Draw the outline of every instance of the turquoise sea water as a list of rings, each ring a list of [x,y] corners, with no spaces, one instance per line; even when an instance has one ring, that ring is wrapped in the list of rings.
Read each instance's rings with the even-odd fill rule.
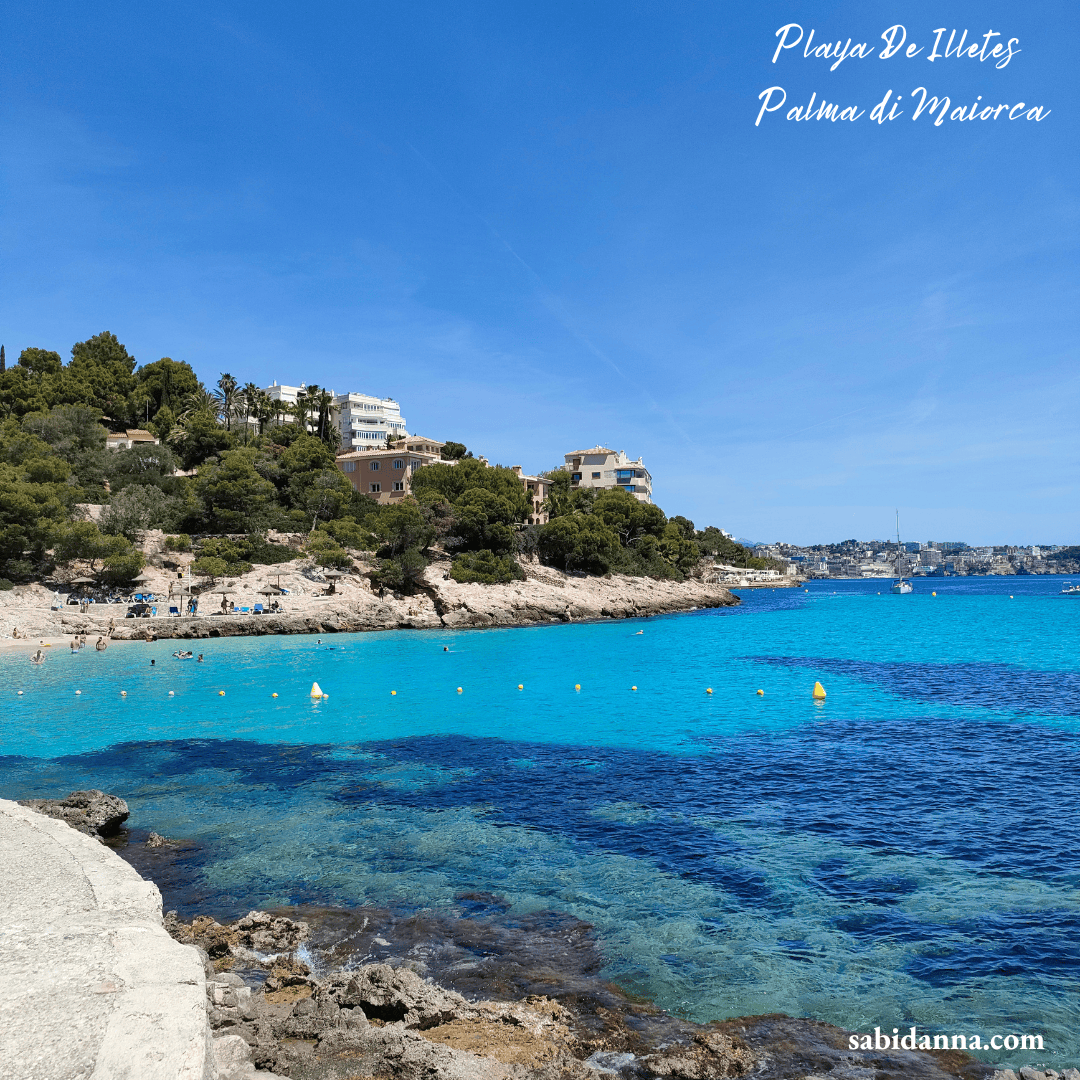
[[[770,1011],[815,1016],[862,1032],[881,1026],[983,1034],[1042,1032],[1048,1061],[1079,1060],[1080,885],[1080,600],[1060,597],[1061,579],[1027,577],[920,581],[913,596],[878,595],[879,582],[822,582],[803,589],[745,593],[742,607],[645,620],[494,631],[419,632],[205,641],[203,664],[172,659],[173,643],[117,645],[102,654],[59,650],[39,669],[22,654],[0,654],[0,796],[26,799],[93,785],[125,796],[135,824],[201,843],[196,905],[224,916],[259,905],[298,903],[436,906],[475,890],[502,895],[516,912],[555,909],[589,921],[599,936],[609,978],[667,1009],[698,1020]],[[316,679],[330,699],[313,704],[307,693]],[[809,695],[815,679],[829,691],[823,704]]]

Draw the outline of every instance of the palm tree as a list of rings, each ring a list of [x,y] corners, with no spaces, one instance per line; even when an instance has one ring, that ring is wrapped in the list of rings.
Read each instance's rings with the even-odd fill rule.
[[[219,406],[220,412],[224,417],[227,429],[231,431],[231,420],[236,413],[241,399],[241,394],[237,380],[231,374],[222,373],[217,384],[218,389],[214,392],[214,396]]]
[[[333,397],[327,389],[315,388],[317,392],[313,395],[312,400],[313,409],[317,414],[317,434],[324,442],[329,442],[331,426],[331,413],[333,405]]]
[[[275,404],[264,390],[259,389],[255,399],[253,412],[258,424],[259,436],[263,435],[267,424],[275,414]]]
[[[184,407],[179,415],[179,419],[187,419],[200,412],[208,413],[217,420],[220,418],[220,408],[217,396],[204,388],[187,395],[184,402]]]
[[[298,394],[295,409],[295,413],[302,426],[304,431],[308,431],[309,420],[311,409],[311,391],[319,389],[313,386],[302,390]]]

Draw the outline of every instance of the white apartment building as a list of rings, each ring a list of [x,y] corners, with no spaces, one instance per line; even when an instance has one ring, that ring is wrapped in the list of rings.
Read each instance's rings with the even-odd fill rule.
[[[408,437],[406,423],[400,412],[400,405],[393,399],[376,397],[358,393],[337,394],[331,389],[333,399],[332,422],[340,433],[340,445],[343,451],[385,449],[387,436]],[[287,386],[276,382],[265,390],[273,401],[280,400],[295,406],[301,392],[306,391],[306,383],[296,386]]]
[[[397,437],[408,437],[405,420],[401,415],[399,403],[390,398],[379,398],[357,393],[346,393],[334,396],[334,421],[341,434],[341,447],[355,450],[385,447],[387,436]]]
[[[635,496],[638,500],[652,503],[651,475],[640,458],[631,461],[623,451],[617,451],[597,445],[591,449],[564,454],[565,462],[563,468],[571,473],[571,487],[605,489],[618,486]]]

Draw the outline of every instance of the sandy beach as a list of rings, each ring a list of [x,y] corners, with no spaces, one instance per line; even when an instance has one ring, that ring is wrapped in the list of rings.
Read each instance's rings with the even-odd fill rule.
[[[727,588],[691,579],[680,583],[615,575],[603,578],[578,578],[538,564],[525,565],[526,580],[503,585],[460,584],[449,578],[449,561],[435,561],[427,568],[421,587],[412,596],[374,589],[361,568],[332,581],[309,558],[275,566],[262,566],[222,583],[204,583],[197,616],[169,614],[170,605],[184,612],[189,581],[178,577],[178,571],[149,566],[139,591],[154,593],[156,616],[128,618],[129,604],[94,603],[85,607],[66,603],[71,586],[25,585],[0,594],[0,647],[35,650],[41,646],[66,647],[74,635],[85,635],[90,648],[100,636],[111,642],[171,638],[192,639],[270,634],[353,632],[411,628],[428,629],[535,625],[539,623],[638,617],[739,603]],[[255,604],[277,601],[279,611],[255,614]],[[284,589],[283,595],[270,597],[261,592],[271,587]],[[223,594],[230,612],[222,613]]]

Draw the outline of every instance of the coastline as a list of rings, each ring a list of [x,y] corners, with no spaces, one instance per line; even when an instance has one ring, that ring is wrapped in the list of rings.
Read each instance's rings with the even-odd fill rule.
[[[374,592],[365,574],[353,573],[338,580],[333,595],[325,595],[328,585],[314,567],[304,566],[279,573],[280,567],[259,567],[240,578],[230,588],[237,602],[249,607],[272,578],[290,591],[280,600],[283,611],[263,614],[204,614],[180,617],[167,615],[168,601],[158,603],[159,614],[151,618],[126,618],[127,604],[94,604],[84,613],[74,604],[53,611],[55,592],[42,585],[21,586],[0,595],[0,647],[36,647],[43,642],[62,647],[75,634],[86,634],[89,647],[98,636],[108,636],[111,641],[146,640],[148,632],[158,639],[191,639],[288,634],[321,634],[403,629],[454,629],[520,627],[562,622],[634,618],[740,604],[728,587],[692,578],[677,582],[623,576],[580,578],[535,563],[524,566],[526,580],[496,585],[460,584],[449,577],[449,561],[435,561],[426,569],[422,586],[413,595]],[[159,595],[168,595],[170,576],[159,570],[145,588]]]

